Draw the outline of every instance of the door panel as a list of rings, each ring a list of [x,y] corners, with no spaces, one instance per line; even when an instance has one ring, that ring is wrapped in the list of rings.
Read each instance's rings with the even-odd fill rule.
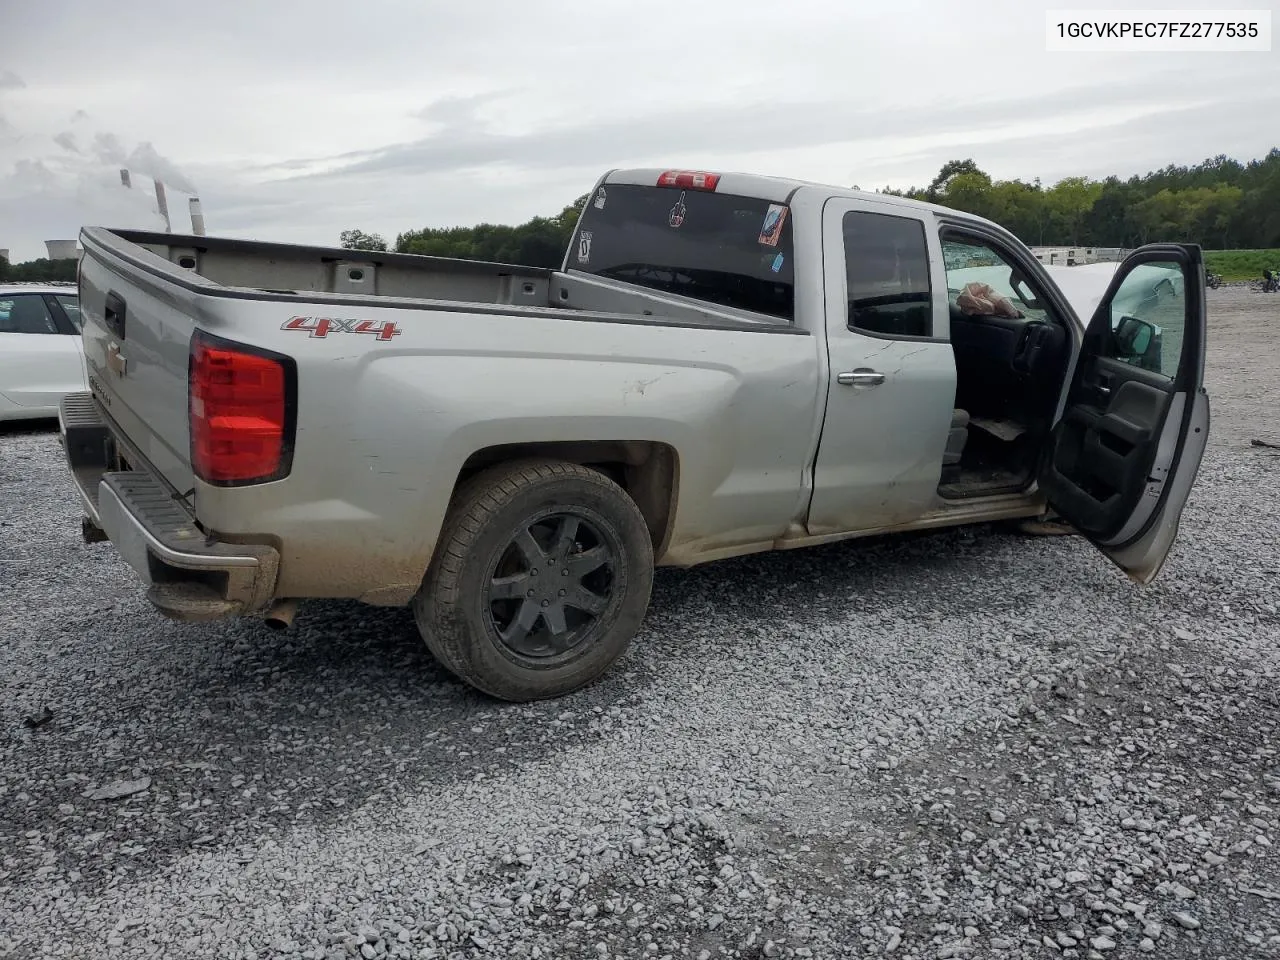
[[[828,202],[822,219],[829,378],[824,423],[816,464],[807,528],[812,535],[889,527],[914,521],[934,506],[954,404],[956,363],[946,336],[947,313],[945,283],[933,282],[941,273],[942,258],[936,231],[900,208],[872,202],[838,199]]]
[[[1178,521],[1198,469],[1208,435],[1208,398],[1203,388],[1205,321],[1203,266],[1198,246],[1157,244],[1141,248],[1123,262],[1088,326],[1062,418],[1056,426],[1040,483],[1051,505],[1134,579],[1145,584],[1156,577],[1176,536]]]

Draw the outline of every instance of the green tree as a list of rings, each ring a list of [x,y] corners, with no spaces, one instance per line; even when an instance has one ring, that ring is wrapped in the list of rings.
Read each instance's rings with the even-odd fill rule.
[[[961,160],[952,160],[943,165],[939,173],[924,192],[925,198],[933,202],[939,202],[940,198],[947,195],[949,182],[955,177],[964,174],[981,174],[985,176],[972,158]]]
[[[951,207],[980,216],[988,216],[992,189],[992,180],[984,171],[973,169],[954,174],[946,179],[938,201]]]
[[[402,233],[396,237],[395,250],[406,253],[552,268],[560,268],[570,238],[589,197],[583,194],[554,217],[535,217],[523,224],[512,226],[483,223],[473,227],[428,228]]]
[[[1083,177],[1064,178],[1046,192],[1049,219],[1058,243],[1079,244],[1086,218],[1102,191],[1102,185]]]
[[[1137,245],[1140,234],[1133,210],[1140,197],[1137,187],[1123,182],[1113,176],[1103,181],[1099,195],[1084,218],[1081,226],[1082,242],[1097,246],[1110,246],[1131,247]]]
[[[387,243],[380,234],[370,234],[358,229],[343,230],[340,236],[340,244],[343,248],[356,250],[385,252],[388,248]]]
[[[992,220],[1002,225],[1024,240],[1039,243],[1047,220],[1044,193],[1037,184],[1031,184],[1018,180],[996,182],[989,193],[987,215]]]
[[[1144,244],[1158,237],[1176,238],[1185,233],[1184,227],[1185,207],[1174,192],[1166,188],[1136,204],[1134,208],[1134,219],[1140,231],[1140,241]]]

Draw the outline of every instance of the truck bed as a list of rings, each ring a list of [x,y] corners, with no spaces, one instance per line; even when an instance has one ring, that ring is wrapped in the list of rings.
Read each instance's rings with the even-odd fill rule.
[[[354,250],[141,231],[111,230],[112,234],[219,285],[267,292],[318,293],[475,302],[489,304],[549,304],[551,271],[546,269],[405,254]]]
[[[87,237],[139,268],[171,280],[187,272],[202,278],[200,293],[260,300],[304,297],[307,303],[352,305],[377,299],[378,305],[428,307],[445,304],[453,311],[488,311],[493,308],[585,312],[599,320],[642,318],[645,323],[730,327],[788,326],[772,318],[587,276],[534,267],[447,258],[120,229],[85,228]],[[174,266],[160,273],[153,261],[132,257],[141,248]]]

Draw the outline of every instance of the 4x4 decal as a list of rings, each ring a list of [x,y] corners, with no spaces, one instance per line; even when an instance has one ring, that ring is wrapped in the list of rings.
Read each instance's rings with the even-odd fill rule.
[[[362,320],[355,318],[338,318],[295,316],[281,324],[281,330],[292,331],[307,331],[310,338],[325,338],[331,333],[350,333],[375,335],[380,341],[388,341],[401,332],[395,323],[387,321]]]

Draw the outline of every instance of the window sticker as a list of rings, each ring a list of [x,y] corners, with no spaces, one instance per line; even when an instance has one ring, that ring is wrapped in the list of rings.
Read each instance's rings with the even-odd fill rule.
[[[580,264],[587,264],[590,260],[592,240],[592,233],[589,231],[582,231],[579,237],[577,259]]]
[[[787,216],[788,208],[781,204],[770,204],[765,216],[758,239],[760,244],[772,247],[778,246],[780,239],[782,228]]]
[[[779,252],[772,262],[771,267],[772,272],[776,273],[780,272],[783,266],[785,259],[783,254]]]
[[[593,204],[596,210],[605,210],[607,199],[607,194],[605,188],[601,187],[597,192]]]
[[[686,207],[685,203],[686,191],[681,191],[678,200],[671,210],[669,218],[669,225],[674,229],[678,229],[684,221],[686,212]]]

